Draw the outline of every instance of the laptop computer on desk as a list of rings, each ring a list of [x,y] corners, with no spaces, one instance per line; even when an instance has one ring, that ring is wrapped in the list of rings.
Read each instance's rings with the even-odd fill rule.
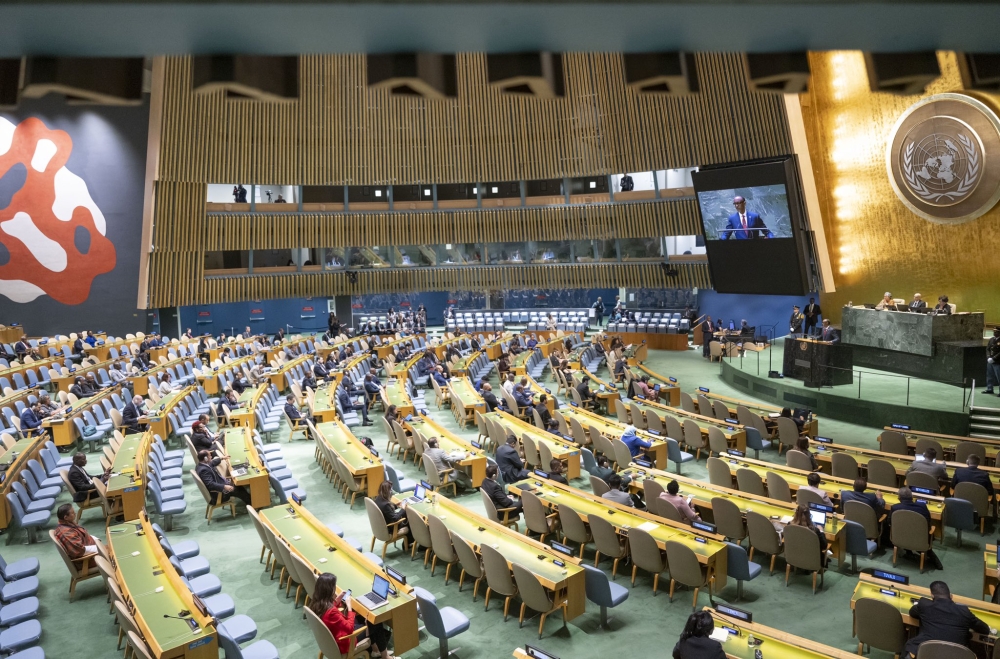
[[[414,489],[412,496],[405,499],[406,502],[413,503],[419,503],[423,501],[425,497],[424,491],[424,487],[421,485],[417,485]]]
[[[378,574],[374,574],[372,591],[358,599],[368,610],[374,610],[388,604],[387,598],[390,584],[388,580]]]

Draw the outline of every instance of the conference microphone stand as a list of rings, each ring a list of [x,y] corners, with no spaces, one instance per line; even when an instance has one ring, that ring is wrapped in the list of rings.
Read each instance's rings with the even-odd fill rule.
[[[770,344],[769,357],[768,372],[769,376],[772,370],[772,363],[773,351],[775,343],[776,337],[776,328],[778,323],[768,326],[764,325],[763,327],[767,329],[770,337]]]

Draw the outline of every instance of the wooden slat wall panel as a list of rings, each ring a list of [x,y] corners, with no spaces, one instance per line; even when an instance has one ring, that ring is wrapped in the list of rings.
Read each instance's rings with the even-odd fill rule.
[[[554,266],[459,268],[432,268],[404,271],[357,271],[357,284],[351,284],[343,273],[317,273],[273,276],[253,275],[206,279],[202,293],[198,298],[185,301],[163,298],[157,306],[170,306],[178,304],[229,302],[290,297],[417,291],[534,289],[541,288],[676,287],[706,287],[710,284],[707,266],[700,264],[682,264],[675,267],[679,272],[676,277],[667,277],[658,264],[597,264],[585,266]]]
[[[444,101],[392,96],[386,90],[367,89],[364,55],[300,55],[300,99],[284,105],[226,99],[223,93],[193,94],[190,57],[166,57],[163,122],[150,271],[150,306],[385,290],[450,290],[476,288],[709,285],[707,267],[682,265],[680,277],[666,281],[660,268],[645,264],[462,268],[360,273],[359,287],[343,288],[342,274],[259,276],[204,280],[204,251],[378,245],[628,238],[701,233],[696,204],[691,200],[580,207],[492,209],[455,213],[370,213],[293,215],[205,215],[206,184],[320,185],[407,184],[546,179],[685,167],[787,154],[792,151],[781,97],[747,91],[741,54],[698,54],[701,92],[685,97],[636,94],[625,85],[622,56],[614,53],[565,53],[566,97],[543,100],[506,95],[486,83],[486,56],[472,52],[457,56],[458,98]]]
[[[533,240],[551,241],[626,238],[701,234],[701,225],[696,202],[691,200],[578,207],[489,209],[452,212],[394,213],[388,212],[289,215],[283,214],[213,214],[200,221],[204,227],[203,248],[207,251],[313,247],[502,242],[524,241],[527,235]]]

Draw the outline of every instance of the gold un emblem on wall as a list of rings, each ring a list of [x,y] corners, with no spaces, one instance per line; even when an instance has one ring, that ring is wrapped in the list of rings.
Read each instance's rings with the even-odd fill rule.
[[[914,213],[932,222],[956,224],[975,219],[987,212],[1000,200],[1000,119],[986,104],[972,97],[953,92],[928,97],[908,108],[896,123],[887,146],[886,160],[889,179],[898,197]]]

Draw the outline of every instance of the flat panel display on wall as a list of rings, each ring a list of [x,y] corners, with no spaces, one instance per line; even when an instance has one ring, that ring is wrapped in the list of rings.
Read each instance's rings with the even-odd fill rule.
[[[714,289],[721,293],[790,295],[804,295],[808,290],[805,263],[808,252],[794,158],[790,156],[785,158],[704,167],[692,174],[693,181],[703,225],[706,249]]]

